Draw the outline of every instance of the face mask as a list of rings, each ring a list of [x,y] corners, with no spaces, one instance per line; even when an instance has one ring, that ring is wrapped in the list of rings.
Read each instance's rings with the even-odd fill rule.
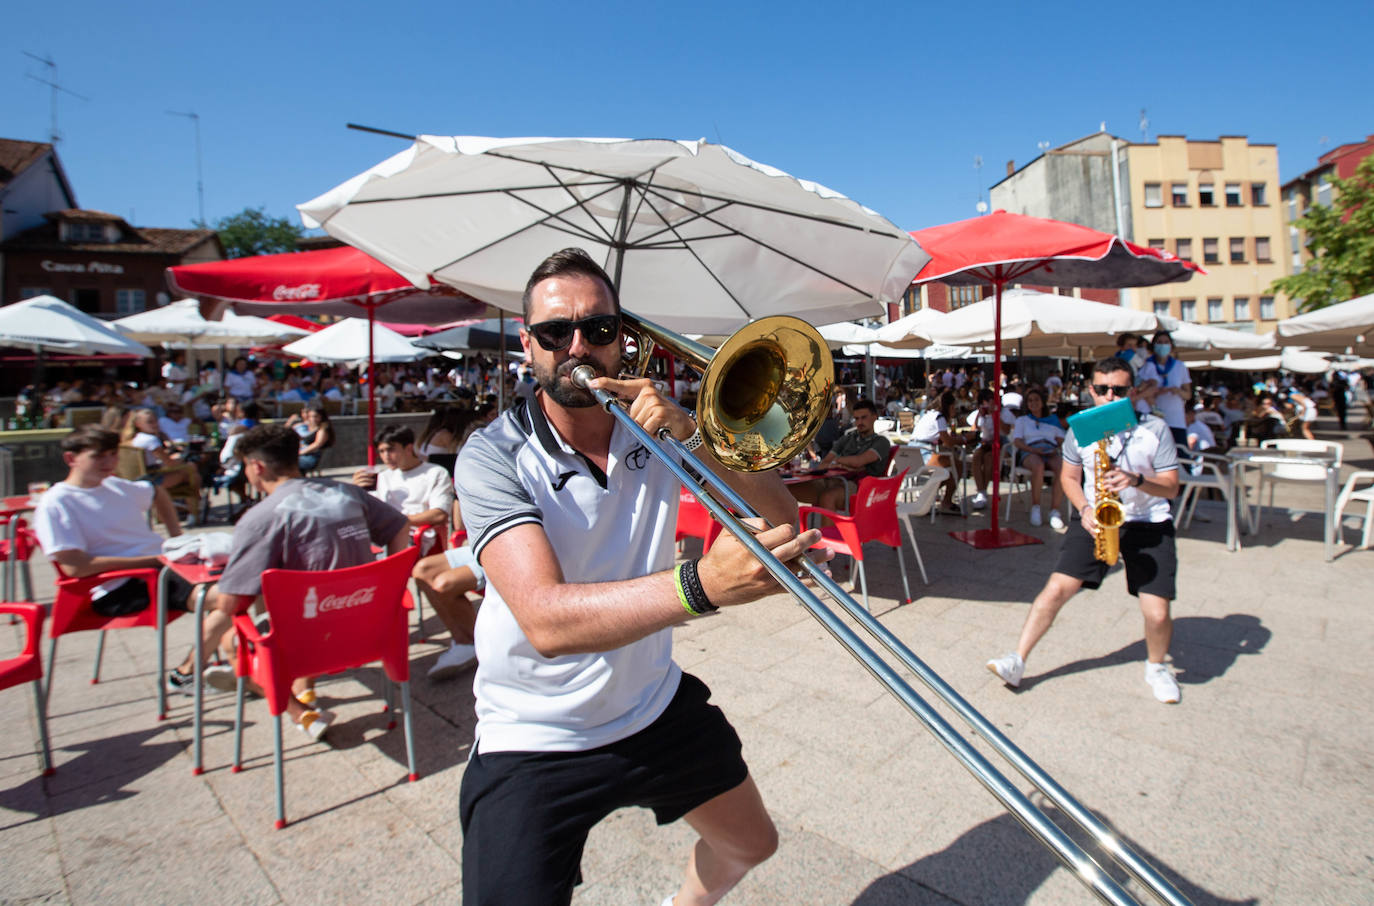
[[[1172,349],[1171,344],[1163,343],[1158,343],[1153,346],[1153,351],[1157,357],[1165,358],[1168,357]]]

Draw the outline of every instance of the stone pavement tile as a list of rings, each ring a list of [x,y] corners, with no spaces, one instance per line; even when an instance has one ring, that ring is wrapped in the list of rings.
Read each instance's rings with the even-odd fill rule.
[[[3,834],[4,842],[3,872],[0,872],[0,903],[69,903],[70,899],[64,879],[58,844],[53,834],[51,823],[46,819],[39,819],[17,826],[5,826],[7,816],[0,811],[0,826],[4,826]]]
[[[618,865],[611,874],[591,880],[584,866],[584,884],[575,889],[572,903],[590,906],[658,906],[668,894],[675,893],[682,881],[686,855],[683,849],[683,864],[670,864],[643,851],[636,853],[625,862]]]
[[[417,902],[416,906],[447,906],[461,902],[462,892],[461,882],[457,882]]]
[[[1322,858],[1320,851],[1314,852],[1292,847],[1278,857],[1279,865],[1278,877],[1274,890],[1274,903],[1300,903],[1312,906],[1348,906],[1352,904],[1374,902],[1374,874],[1367,869],[1363,872],[1353,873]]]
[[[729,903],[754,904],[808,903],[821,904],[861,903],[870,906],[897,903],[946,904],[944,899],[921,896],[924,892],[906,879],[892,878],[883,868],[853,851],[845,841],[837,841],[807,829],[783,826],[779,828],[779,849],[773,857],[750,873],[740,887],[724,901]]]
[[[797,695],[798,691],[794,683],[784,677],[768,671],[760,671],[725,659],[710,659],[700,663],[690,671],[709,686],[713,703],[723,709],[727,717],[735,722],[754,717]]]

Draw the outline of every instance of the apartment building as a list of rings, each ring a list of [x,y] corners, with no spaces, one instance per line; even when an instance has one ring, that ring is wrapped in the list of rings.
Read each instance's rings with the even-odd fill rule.
[[[1306,248],[1307,236],[1293,222],[1300,218],[1312,204],[1331,206],[1335,203],[1333,178],[1348,179],[1353,176],[1360,162],[1374,153],[1374,133],[1364,140],[1343,144],[1319,156],[1317,165],[1282,186],[1282,194],[1288,237],[1288,259],[1286,271],[1290,274],[1300,272],[1311,256]]]
[[[1283,207],[1279,204],[1278,155],[1275,145],[1252,143],[1242,136],[1224,136],[1216,140],[1191,140],[1181,136],[1159,136],[1155,143],[1137,143],[1100,132],[1048,151],[1019,169],[1008,163],[1008,176],[990,189],[993,208],[1064,220],[1120,233],[1129,240],[1165,250],[1201,264],[1207,272],[1183,283],[1123,291],[1122,304],[1187,320],[1250,331],[1269,331],[1277,320],[1293,314],[1289,299],[1269,292],[1270,283],[1285,273],[1287,238]]]

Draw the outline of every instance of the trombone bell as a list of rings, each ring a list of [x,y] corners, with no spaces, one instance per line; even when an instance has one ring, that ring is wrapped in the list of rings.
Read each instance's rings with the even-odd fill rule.
[[[774,316],[753,321],[729,337],[716,351],[628,313],[621,312],[626,332],[634,335],[640,353],[637,373],[642,374],[651,340],[702,372],[696,412],[699,430],[718,461],[731,470],[753,472],[776,468],[804,450],[824,422],[834,386],[834,367],[828,345],[812,325],[791,316]]]

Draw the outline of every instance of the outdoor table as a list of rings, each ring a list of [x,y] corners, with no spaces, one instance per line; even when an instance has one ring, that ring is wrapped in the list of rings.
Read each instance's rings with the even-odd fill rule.
[[[1336,523],[1334,513],[1339,467],[1334,457],[1312,452],[1261,448],[1257,449],[1233,450],[1226,455],[1231,461],[1230,473],[1231,509],[1246,507],[1242,494],[1245,487],[1245,472],[1250,468],[1262,473],[1265,466],[1286,465],[1305,465],[1321,467],[1325,472],[1324,549],[1326,562],[1334,559],[1334,536]],[[1253,509],[1246,513],[1246,522],[1251,533],[1258,532],[1261,505],[1257,488],[1257,498]],[[1236,519],[1228,512],[1227,550],[1237,550]]]
[[[17,495],[0,499],[0,517],[5,521],[5,539],[8,543],[6,560],[3,573],[3,587],[0,587],[0,596],[6,601],[17,601],[17,579],[20,566],[17,543],[18,517],[34,509],[36,502],[30,495]]]
[[[204,606],[209,588],[222,571],[222,567],[212,567],[202,562],[174,562],[162,557],[163,568],[159,576],[158,617],[158,677],[159,715],[166,715],[165,650],[165,629],[169,578],[173,572],[192,585],[200,586],[194,600],[195,651],[193,667],[193,693],[194,697],[193,730],[193,775],[202,773],[203,636]]]

